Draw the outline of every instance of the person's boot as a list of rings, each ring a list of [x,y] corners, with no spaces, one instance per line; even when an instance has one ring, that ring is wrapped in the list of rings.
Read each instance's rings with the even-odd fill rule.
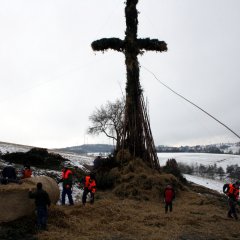
[[[233,215],[236,221],[237,219],[238,221],[238,217],[236,213],[233,214]]]
[[[230,210],[227,215],[228,218],[233,218],[233,215],[232,217]]]

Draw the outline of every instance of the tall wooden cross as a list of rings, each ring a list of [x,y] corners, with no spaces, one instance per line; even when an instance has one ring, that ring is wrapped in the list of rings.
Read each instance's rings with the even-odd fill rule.
[[[161,51],[167,51],[167,44],[163,41],[155,39],[144,38],[146,39],[137,38],[138,16],[138,12],[136,6],[139,0],[127,0],[125,9],[126,25],[125,39],[123,40],[116,38],[105,38],[92,42],[92,47],[94,51],[104,51],[108,49],[112,49],[121,52],[125,53],[125,61],[127,73],[126,94],[125,126],[124,131],[124,135],[122,139],[121,148],[128,149],[133,156],[141,158],[151,165],[153,168],[158,169],[160,167],[155,148],[149,122],[147,113],[143,99],[139,78],[139,64],[137,56],[146,50],[163,52]]]

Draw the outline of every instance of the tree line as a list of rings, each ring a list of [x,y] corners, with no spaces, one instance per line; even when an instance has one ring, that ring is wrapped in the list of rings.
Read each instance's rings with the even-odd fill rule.
[[[238,164],[228,165],[227,166],[226,170],[224,170],[221,166],[219,167],[218,168],[217,164],[209,165],[197,164],[188,165],[184,163],[178,163],[178,166],[181,172],[185,174],[195,175],[203,177],[205,177],[213,179],[218,179],[222,180],[227,177],[227,178],[238,179],[240,178],[240,167]]]

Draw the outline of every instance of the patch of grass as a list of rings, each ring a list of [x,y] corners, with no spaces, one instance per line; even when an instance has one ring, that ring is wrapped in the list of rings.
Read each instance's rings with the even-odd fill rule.
[[[4,223],[0,224],[0,239],[3,240],[37,240],[36,234],[35,217],[34,215],[26,217],[10,222],[11,223]]]

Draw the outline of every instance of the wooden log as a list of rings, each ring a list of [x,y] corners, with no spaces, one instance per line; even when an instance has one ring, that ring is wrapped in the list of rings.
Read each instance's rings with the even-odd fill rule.
[[[7,222],[15,220],[21,217],[29,215],[34,212],[35,206],[34,199],[29,199],[28,194],[30,187],[34,192],[36,189],[36,183],[41,182],[44,190],[48,192],[52,204],[56,204],[59,199],[60,193],[58,185],[55,180],[49,177],[45,176],[36,176],[38,177],[33,177],[22,180],[23,184],[10,183],[6,185],[0,185],[0,222]]]

